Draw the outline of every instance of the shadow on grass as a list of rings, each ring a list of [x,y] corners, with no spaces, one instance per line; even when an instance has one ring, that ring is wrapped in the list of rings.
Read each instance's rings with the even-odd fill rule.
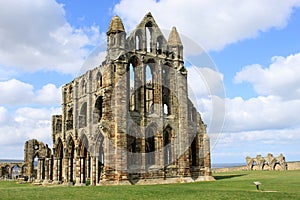
[[[248,174],[238,174],[234,175],[225,175],[217,176],[213,176],[216,180],[229,179],[237,177],[239,177],[247,175]]]

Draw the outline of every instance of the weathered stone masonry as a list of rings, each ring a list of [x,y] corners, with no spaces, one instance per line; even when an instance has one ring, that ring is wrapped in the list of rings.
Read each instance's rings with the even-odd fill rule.
[[[187,80],[187,71],[184,66],[183,55],[183,46],[176,28],[172,28],[167,41],[160,30],[151,14],[149,12],[127,38],[121,19],[117,16],[113,17],[107,32],[107,53],[106,60],[99,66],[76,78],[71,82],[63,86],[62,91],[63,100],[62,105],[62,115],[56,115],[52,117],[53,125],[53,154],[40,161],[38,167],[38,179],[46,182],[83,185],[89,180],[91,185],[112,184],[144,184],[199,181],[206,180],[213,180],[211,173],[210,148],[209,140],[206,130],[206,126],[203,122],[200,115],[188,97]]]

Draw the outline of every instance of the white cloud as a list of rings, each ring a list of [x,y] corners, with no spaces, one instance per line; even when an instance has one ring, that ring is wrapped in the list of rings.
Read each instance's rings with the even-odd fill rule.
[[[285,57],[277,56],[272,58],[272,63],[267,67],[263,67],[259,64],[255,64],[244,67],[234,78],[235,83],[250,82],[259,96],[248,99],[244,99],[241,97],[237,97],[230,99],[226,98],[226,117],[224,131],[216,147],[216,151],[215,158],[222,160],[223,159],[220,153],[238,151],[245,156],[250,155],[255,156],[258,154],[266,154],[270,152],[274,154],[284,153],[284,155],[290,156],[289,160],[298,160],[300,155],[293,152],[298,148],[300,140],[300,120],[299,116],[300,110],[300,78],[299,73],[300,57],[300,53]]]
[[[261,96],[245,100],[240,97],[235,98],[226,100],[226,122],[224,131],[227,132],[250,131],[257,130],[265,130],[284,129],[296,126],[300,123],[299,115],[300,109],[300,99],[292,100],[285,101],[279,97],[275,96],[268,96],[266,97]]]
[[[206,67],[197,67],[193,66],[187,68],[188,72],[188,79],[189,93],[194,95],[198,97],[208,96],[213,95],[224,94],[223,76],[224,75],[219,72],[213,69]]]
[[[25,107],[17,109],[14,113],[7,113],[3,107],[0,107],[0,124],[1,124],[2,119],[11,119],[6,123],[1,125],[0,128],[0,138],[1,136],[0,145],[0,158],[23,158],[23,150],[25,141],[32,139],[36,139],[45,143],[52,145],[51,134],[51,116],[57,114],[61,113],[61,108],[35,108]],[[11,152],[11,147],[14,147],[13,152]]]
[[[9,118],[6,108],[0,106],[0,125],[3,125],[7,123]]]
[[[232,162],[245,162],[245,157],[250,156],[254,157],[259,154],[265,156],[269,153],[273,153],[274,156],[277,156],[281,153],[286,156],[287,161],[292,161],[299,160],[299,152],[294,149],[298,149],[300,138],[300,126],[293,128],[280,129],[266,130],[261,130],[245,131],[230,133],[232,132],[226,132],[222,133],[221,137],[216,145],[211,147],[212,155],[214,162],[228,162],[229,159]]]
[[[98,42],[100,37],[99,28],[95,26],[78,29],[73,28],[65,19],[65,12],[62,5],[53,0],[46,0],[37,2],[34,0],[25,0],[21,1],[0,1],[0,8],[0,66],[12,67],[26,71],[49,70],[54,70],[59,72],[70,73],[74,74],[78,71],[89,51],[86,45],[92,45]]]
[[[241,71],[237,73],[233,80],[237,83],[248,82],[252,84],[256,92],[261,95],[276,95],[281,97],[285,99],[300,99],[300,53],[299,53],[285,57],[280,56],[276,56],[272,58],[272,62],[269,67],[264,68],[258,64],[251,65],[244,67]]]
[[[42,104],[47,105],[56,104],[60,104],[62,100],[61,97],[61,88],[57,88],[54,84],[48,84],[44,86],[38,91],[37,92],[37,96],[36,101]]]
[[[33,86],[31,84],[25,83],[15,79],[11,79],[11,80],[0,82],[0,92],[1,96],[0,100],[0,104],[5,105],[24,105],[28,104],[51,105],[59,105],[61,102],[61,89],[52,84],[48,84],[44,86],[39,90],[35,91]]]
[[[300,6],[300,0],[289,0],[285,1],[277,0],[270,0],[262,1],[258,0],[246,1],[232,1],[204,0],[200,1],[192,0],[187,1],[177,0],[160,0],[162,1],[148,0],[143,1],[137,0],[121,0],[121,2],[114,7],[114,12],[120,16],[124,21],[124,25],[129,29],[133,29],[136,25],[147,12],[151,11],[157,22],[162,28],[169,29],[173,26],[177,27],[179,32],[192,38],[199,44],[203,45],[208,50],[219,50],[227,45],[244,39],[256,37],[260,32],[268,30],[273,27],[277,28],[281,28],[285,26],[289,17],[293,11],[293,7]]]
[[[15,105],[25,104],[31,101],[34,99],[33,86],[29,84],[19,81],[15,79],[11,79],[11,80],[0,82],[0,92],[1,96],[0,100],[0,104],[4,104]]]

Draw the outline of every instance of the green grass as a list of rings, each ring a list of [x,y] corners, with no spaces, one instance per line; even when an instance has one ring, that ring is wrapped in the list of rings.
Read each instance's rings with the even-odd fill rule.
[[[241,172],[219,173],[213,174],[217,181],[209,182],[202,182],[182,184],[156,185],[114,186],[99,186],[95,187],[91,186],[83,187],[46,186],[34,186],[27,184],[18,184],[11,182],[0,181],[0,199],[52,199],[50,200],[59,199],[144,199],[142,200],[151,199],[210,199],[300,199],[300,171],[239,171]],[[260,187],[261,191],[257,191],[253,181],[258,181],[262,183]]]

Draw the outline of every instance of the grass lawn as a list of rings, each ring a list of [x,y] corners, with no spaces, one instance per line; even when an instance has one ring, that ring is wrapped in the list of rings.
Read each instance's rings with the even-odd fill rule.
[[[300,199],[300,170],[296,171],[246,171],[222,173],[214,173],[216,181],[210,182],[202,182],[182,184],[156,185],[115,186],[99,186],[75,187],[53,186],[35,186],[27,184],[16,184],[16,182],[4,181],[0,181],[0,199],[74,199],[144,199],[142,200],[150,199],[154,200],[159,199],[241,199]],[[253,181],[258,181],[262,183],[260,187],[261,191],[257,191]]]

